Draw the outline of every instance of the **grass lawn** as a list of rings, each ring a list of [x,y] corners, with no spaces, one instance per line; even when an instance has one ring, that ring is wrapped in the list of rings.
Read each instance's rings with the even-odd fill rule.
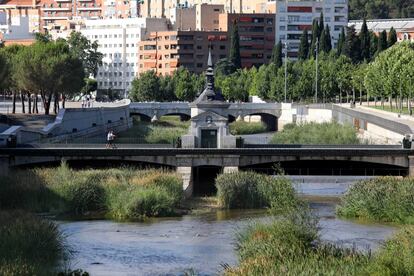
[[[391,110],[390,106],[385,105],[383,108],[380,104],[375,107],[376,106],[371,105],[368,107],[373,108],[379,110],[388,111],[386,112],[400,113],[400,110],[401,109],[393,107]],[[403,108],[401,113],[404,114],[409,115],[409,111],[407,107],[403,107]]]

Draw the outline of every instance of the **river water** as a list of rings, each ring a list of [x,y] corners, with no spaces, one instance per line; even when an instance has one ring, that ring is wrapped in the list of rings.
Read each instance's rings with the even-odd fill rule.
[[[201,215],[191,215],[175,218],[154,219],[144,223],[119,223],[106,220],[67,222],[60,222],[59,227],[67,237],[67,242],[73,252],[71,267],[84,269],[93,275],[182,275],[188,272],[194,272],[200,275],[215,275],[222,271],[223,264],[230,265],[237,265],[237,257],[235,249],[235,244],[237,233],[249,224],[258,221],[271,220],[263,210],[219,211]],[[349,247],[356,246],[362,250],[375,250],[381,243],[395,232],[396,228],[390,226],[377,224],[364,224],[353,221],[339,219],[335,217],[335,207],[338,201],[337,197],[344,192],[356,178],[350,177],[292,177],[298,193],[307,197],[312,207],[320,218],[320,232],[322,239]]]

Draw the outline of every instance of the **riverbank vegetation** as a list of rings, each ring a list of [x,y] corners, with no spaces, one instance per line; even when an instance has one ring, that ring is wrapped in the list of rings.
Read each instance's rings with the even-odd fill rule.
[[[124,132],[120,133],[116,139],[116,143],[132,143],[155,144],[169,144],[173,143],[180,137],[185,134],[187,134],[190,123],[189,121],[181,121],[179,116],[162,116],[158,121],[154,122],[149,122],[143,121],[138,117],[133,117],[133,127]]]
[[[280,216],[267,224],[260,223],[251,225],[238,235],[237,247],[240,263],[238,267],[226,269],[225,275],[349,275],[412,275],[414,271],[414,226],[403,227],[393,238],[389,240],[374,254],[370,252],[365,253],[353,248],[345,248],[321,241],[318,229],[318,220],[306,207],[287,214]]]
[[[236,121],[234,122],[229,124],[230,132],[233,135],[245,135],[263,133],[267,131],[266,125],[262,122],[250,122],[240,121]]]
[[[282,176],[278,177],[274,177],[253,172],[237,172],[233,173],[228,173],[219,175],[216,180],[217,196],[219,204],[221,207],[229,209],[248,209],[270,207],[274,210],[285,210],[293,208],[298,204],[298,200],[296,197],[294,188],[290,180]]]
[[[58,168],[46,168],[14,172],[13,177],[3,178],[0,187],[0,208],[18,208],[36,212],[49,212],[53,214],[63,215],[86,216],[96,214],[119,220],[141,220],[147,217],[173,215],[183,196],[181,178],[173,172],[158,170],[137,170],[133,168],[127,168],[103,170],[95,170],[91,169],[77,171],[71,169],[64,163]]]
[[[0,213],[0,275],[14,276],[45,275],[52,275],[58,265],[60,261],[64,259],[67,253],[62,235],[54,223],[23,211],[9,210],[2,210]]]
[[[354,184],[344,196],[337,210],[338,215],[348,218],[356,218],[374,221],[395,223],[402,224],[414,224],[414,179],[410,178],[381,177],[373,179],[361,181]]]
[[[312,122],[298,125],[290,124],[285,125],[283,130],[275,134],[272,138],[271,143],[278,144],[332,144],[340,145],[355,144],[360,144],[361,142],[358,138],[355,129],[350,125],[342,125],[336,122],[314,123]]]

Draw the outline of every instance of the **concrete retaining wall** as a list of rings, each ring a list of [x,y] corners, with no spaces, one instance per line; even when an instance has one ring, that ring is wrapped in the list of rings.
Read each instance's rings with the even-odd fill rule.
[[[24,144],[38,142],[45,139],[49,142],[52,142],[79,137],[88,137],[102,134],[103,136],[108,129],[112,129],[117,132],[125,130],[132,126],[132,121],[129,114],[129,100],[122,105],[117,107],[84,108],[62,109],[59,112],[54,122],[49,124],[40,130],[27,128],[20,126],[13,126],[0,134],[0,146],[6,146],[7,138],[11,136],[16,136],[18,144]]]

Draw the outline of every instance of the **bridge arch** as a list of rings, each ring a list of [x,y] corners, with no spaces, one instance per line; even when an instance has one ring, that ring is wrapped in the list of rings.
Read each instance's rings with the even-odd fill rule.
[[[258,112],[245,113],[240,116],[243,116],[246,121],[246,117],[251,116],[260,116],[260,120],[266,127],[267,131],[271,132],[272,131],[277,131],[278,129],[278,117],[275,115],[271,113],[256,111]]]
[[[137,112],[130,112],[130,117],[135,116],[139,117],[141,121],[150,122],[152,118],[150,114],[143,113]]]
[[[398,176],[406,176],[408,173],[408,168],[397,164],[391,164],[384,162],[377,162],[374,160],[354,160],[346,158],[326,158],[318,160],[312,159],[311,158],[298,160],[297,158],[286,158],[282,161],[273,163],[263,163],[245,166],[240,167],[241,170],[251,170],[268,174],[275,174],[280,168],[288,175],[334,175],[338,176],[343,175],[368,176],[385,176],[389,175]]]

